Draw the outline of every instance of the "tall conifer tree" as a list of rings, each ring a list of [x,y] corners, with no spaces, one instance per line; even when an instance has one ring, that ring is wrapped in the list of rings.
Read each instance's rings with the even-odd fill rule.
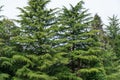
[[[48,0],[29,0],[28,2],[28,6],[27,6],[22,9],[23,8],[18,8],[21,10],[21,14],[19,15],[20,19],[20,20],[17,21],[19,22],[21,27],[20,28],[20,35],[16,37],[14,37],[14,41],[17,45],[18,46],[18,50],[17,50],[20,54],[20,56],[16,57],[17,56],[13,57],[18,60],[17,61],[16,67],[18,67],[18,69],[16,71],[16,76],[13,78],[15,79],[19,79],[26,80],[24,79],[35,80],[59,80],[59,78],[55,76],[55,73],[53,69],[56,67],[58,67],[62,64],[66,63],[67,61],[63,56],[64,53],[55,53],[53,49],[52,50],[51,36],[50,34],[52,30],[51,29],[52,26],[55,22],[55,18],[54,9],[47,9],[46,6],[50,1]],[[19,64],[21,65],[18,65]],[[59,66],[56,66],[57,65]]]
[[[17,34],[17,28],[19,27],[15,26],[15,25],[12,20],[7,19],[1,16],[0,25],[0,79],[3,80],[10,80],[13,75],[14,77],[15,72],[13,71],[15,70],[13,62],[14,62],[13,57],[15,55],[16,55],[18,54],[14,51],[15,47],[14,43],[12,42],[13,36],[14,38]]]
[[[94,80],[92,79],[101,80],[105,80],[106,78],[104,68],[101,59],[100,55],[102,54],[102,49],[100,47],[101,43],[98,39],[97,35],[95,34],[99,31],[95,30],[92,30],[92,27],[90,26],[91,20],[90,14],[86,12],[89,10],[84,9],[83,6],[83,1],[80,1],[76,6],[72,6],[71,4],[71,9],[67,9],[66,7],[63,8],[63,12],[61,13],[59,17],[58,34],[57,38],[55,42],[57,43],[56,48],[57,49],[63,52],[63,51],[67,53],[70,60],[68,65],[69,67],[72,71],[72,73],[74,73],[79,77],[80,77],[84,80]]]
[[[119,46],[120,41],[119,43],[119,38],[120,34],[119,36],[120,32],[120,23],[118,18],[117,20],[117,16],[113,15],[112,19],[110,16],[109,19],[109,26],[108,24],[106,30],[108,31],[106,32],[109,39],[109,43],[118,57],[120,56],[119,49],[120,51]]]
[[[116,18],[118,17],[114,15],[111,17],[109,17],[109,24],[107,25],[106,32],[106,36],[108,39],[107,38],[108,41],[109,49],[113,50],[109,52],[109,54],[112,53],[111,57],[110,55],[111,58],[107,58],[109,61],[107,61],[108,64],[110,63],[108,62],[111,62],[110,65],[109,64],[108,66],[106,70],[108,77],[107,75],[107,79],[112,80],[118,80],[120,77],[119,78],[120,71],[118,70],[120,70],[119,66],[120,64],[119,63],[120,59],[119,61],[120,54],[120,50],[119,46],[120,42],[120,22],[118,18]]]

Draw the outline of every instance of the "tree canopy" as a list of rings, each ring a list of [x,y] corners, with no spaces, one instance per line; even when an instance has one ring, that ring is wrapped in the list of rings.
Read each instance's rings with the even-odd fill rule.
[[[119,80],[120,78],[120,50],[119,46],[120,40],[120,22],[117,16],[113,15],[113,17],[109,17],[109,21],[108,25],[104,25],[102,21],[100,16],[96,13],[93,17],[88,11],[88,9],[84,8],[84,2],[82,1],[79,2],[74,6],[70,4],[70,8],[66,8],[64,5],[62,9],[58,8],[52,9],[45,7],[52,1],[48,0],[28,0],[28,5],[23,8],[17,8],[22,12],[18,15],[19,19],[16,20],[8,19],[2,15],[0,15],[0,71],[0,80]],[[2,7],[0,7],[1,12]]]

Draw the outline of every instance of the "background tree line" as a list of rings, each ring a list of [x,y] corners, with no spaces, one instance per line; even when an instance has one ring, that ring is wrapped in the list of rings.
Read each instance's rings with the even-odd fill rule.
[[[117,16],[113,15],[112,17],[109,17],[109,21],[108,25],[103,24],[101,18],[97,13],[94,17],[89,14],[87,9],[83,7],[84,2],[82,1],[78,2],[75,6],[70,5],[70,9],[64,7],[61,9],[56,8],[54,9],[49,9],[45,6],[51,1],[49,0],[28,0],[28,6],[22,8],[18,8],[22,13],[18,14],[20,19],[16,20],[11,20],[6,18],[1,15],[0,24],[0,80],[56,80],[120,80],[120,59],[119,61],[120,55],[120,22]],[[18,22],[19,26],[14,23]],[[104,29],[103,26],[107,26]],[[1,6],[0,10],[2,10]]]

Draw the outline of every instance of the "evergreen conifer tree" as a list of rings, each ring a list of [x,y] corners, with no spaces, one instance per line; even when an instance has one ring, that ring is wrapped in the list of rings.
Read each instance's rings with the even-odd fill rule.
[[[106,68],[107,76],[108,74],[107,79],[110,80],[118,80],[120,77],[119,78],[120,71],[119,64],[120,66],[119,62],[119,58],[120,52],[119,53],[120,48],[119,50],[120,37],[119,32],[120,34],[120,27],[119,18],[118,20],[117,16],[113,15],[113,17],[109,17],[109,24],[107,25],[106,32],[106,36],[108,39],[107,38],[108,42],[108,46],[109,44],[108,50],[109,48],[110,52],[108,51],[106,52],[109,52],[109,59],[108,57],[107,60],[108,58],[107,63],[108,67]],[[111,52],[112,54],[111,56],[110,54]]]
[[[119,46],[119,42],[120,44],[119,39],[120,34],[119,36],[120,30],[120,26],[119,19],[117,19],[117,15],[116,17],[114,14],[112,18],[109,17],[109,21],[110,19],[109,24],[109,26],[108,24],[106,29],[107,31],[106,32],[109,39],[109,43],[118,57],[120,56],[119,49],[120,51]]]
[[[83,7],[84,2],[82,0],[74,6],[70,4],[70,9],[63,7],[59,12],[55,9],[49,9],[46,7],[51,0],[28,0],[28,5],[23,8],[17,8],[22,12],[19,16],[20,20],[16,20],[19,27],[15,25],[14,21],[6,18],[1,15],[0,18],[0,80],[56,80],[120,80],[120,65],[119,67],[120,50],[119,46],[120,42],[120,25],[119,20],[117,16],[109,17],[110,22],[107,26],[106,31],[103,30],[103,24],[101,18],[97,13],[93,19],[88,11],[88,10]],[[1,5],[0,12],[2,7]]]
[[[14,73],[15,69],[14,66],[13,62],[14,64],[13,56],[16,55],[18,54],[14,51],[15,47],[14,43],[12,42],[13,36],[14,38],[17,34],[17,25],[16,27],[12,20],[6,18],[2,16],[1,15],[0,24],[0,80],[10,80],[13,75],[14,77],[15,71]]]
[[[58,75],[56,78],[55,73],[56,73],[54,68],[56,68],[58,70],[62,64],[66,64],[67,63],[67,59],[63,57],[64,53],[55,53],[55,52],[52,47],[51,38],[52,36],[50,35],[52,30],[51,29],[52,25],[54,24],[56,20],[55,19],[54,9],[47,9],[46,6],[50,1],[48,0],[29,0],[28,5],[22,9],[23,8],[18,8],[21,10],[21,14],[19,15],[20,19],[21,20],[17,20],[18,23],[20,23],[20,35],[19,35],[16,37],[14,37],[14,41],[18,47],[18,49],[17,51],[21,54],[18,56],[14,56],[14,60],[15,58],[17,60],[16,67],[18,67],[16,71],[16,76],[13,78],[15,79],[27,80],[25,79],[33,80],[59,80],[59,79]]]
[[[17,28],[13,22],[14,21],[12,21],[8,19],[5,19],[5,18],[1,20],[0,23],[0,79],[3,80],[8,80],[9,79],[10,80],[10,77],[14,76],[15,72],[14,71],[15,69],[13,56],[17,55],[18,54],[14,51],[15,47],[14,43],[12,42],[12,38],[16,36],[17,32],[16,33],[17,29]]]
[[[100,36],[98,38],[100,42],[101,40],[102,44],[101,48],[103,48],[103,51],[101,51],[105,54],[101,55],[101,57],[103,62],[104,68],[105,66],[105,71],[107,78],[107,80],[111,80],[115,78],[116,77],[111,75],[117,74],[116,73],[117,71],[116,70],[117,62],[114,60],[116,60],[116,56],[113,50],[110,46],[109,41],[109,39],[106,34],[102,27],[102,21],[100,17],[96,14],[94,17],[94,19],[92,23],[92,27],[95,27],[92,29],[97,30],[98,30],[98,33],[95,35]]]
[[[89,10],[84,9],[83,6],[83,1],[80,1],[76,6],[72,6],[71,4],[71,9],[67,9],[66,7],[63,8],[63,12],[60,14],[59,19],[58,31],[57,34],[59,34],[55,37],[58,38],[54,41],[57,45],[56,44],[56,48],[59,52],[59,50],[68,54],[69,62],[68,66],[71,70],[73,74],[76,74],[76,77],[79,77],[83,79],[84,80],[94,80],[92,79],[99,80],[105,80],[106,78],[104,68],[101,59],[100,55],[102,54],[102,49],[100,47],[101,43],[98,39],[97,35],[95,34],[99,31],[95,30],[94,31],[90,25],[91,21],[91,17],[89,13],[86,12]]]

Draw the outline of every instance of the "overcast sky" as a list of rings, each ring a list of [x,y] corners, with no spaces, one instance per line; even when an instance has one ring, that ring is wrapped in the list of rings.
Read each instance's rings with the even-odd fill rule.
[[[112,16],[114,14],[118,16],[120,19],[120,0],[84,0],[85,2],[85,8],[89,9],[89,12],[94,14],[97,13],[102,17],[103,22],[105,22],[106,24],[108,17],[108,16]],[[15,17],[19,14],[19,10],[16,9],[16,7],[22,7],[27,5],[27,0],[0,0],[0,5],[4,5],[3,10],[1,14],[3,14],[9,18],[11,19],[15,19],[18,17]],[[48,7],[54,8],[56,7],[60,7],[60,9],[63,5],[69,8],[69,4],[75,5],[81,0],[51,0],[51,3],[49,3]]]

